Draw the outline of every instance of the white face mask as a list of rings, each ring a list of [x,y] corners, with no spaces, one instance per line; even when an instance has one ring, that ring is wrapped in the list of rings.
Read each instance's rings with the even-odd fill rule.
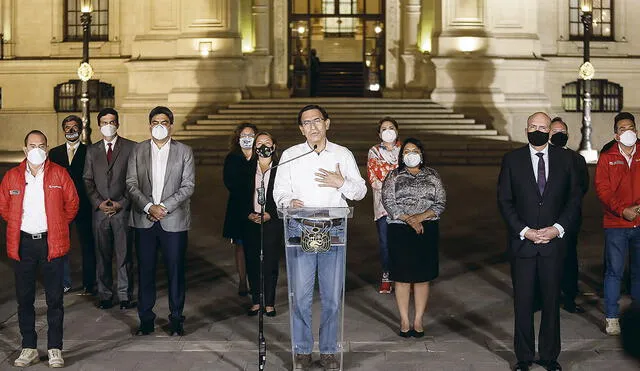
[[[27,160],[32,164],[37,166],[40,165],[45,162],[45,161],[47,157],[46,151],[40,148],[32,148],[27,154]]]
[[[381,134],[381,138],[384,142],[389,143],[394,143],[397,138],[397,134],[395,130],[391,129],[385,129]]]
[[[421,162],[422,159],[420,154],[413,152],[411,152],[403,155],[403,161],[407,167],[414,167],[418,166]]]
[[[117,127],[116,126],[111,124],[107,124],[100,127],[100,130],[102,134],[106,137],[112,137],[115,135],[117,131]]]
[[[157,140],[164,140],[169,134],[169,130],[163,125],[155,125],[152,129],[151,133],[153,138]]]
[[[630,130],[626,130],[623,134],[620,135],[620,142],[624,145],[628,147],[632,146],[636,143],[637,139],[637,135],[634,131]]]
[[[251,149],[253,145],[254,139],[253,137],[240,137],[239,142],[241,148],[244,149]]]

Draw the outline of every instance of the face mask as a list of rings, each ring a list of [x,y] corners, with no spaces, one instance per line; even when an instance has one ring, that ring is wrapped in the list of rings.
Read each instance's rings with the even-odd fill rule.
[[[632,146],[636,143],[637,139],[637,135],[634,131],[630,130],[628,130],[619,136],[620,138],[620,142],[624,145],[628,147]]]
[[[163,125],[155,125],[152,129],[151,133],[153,138],[157,140],[164,140],[169,134],[169,130]]]
[[[407,167],[414,167],[418,166],[421,162],[422,159],[420,154],[412,152],[408,153],[403,156],[403,161]]]
[[[559,132],[550,137],[550,139],[551,143],[556,146],[560,147],[564,147],[567,143],[568,139],[568,135],[562,132]]]
[[[274,151],[274,149],[272,146],[262,145],[260,147],[256,148],[256,152],[260,157],[265,158],[271,157]]]
[[[71,142],[75,142],[79,137],[80,136],[79,132],[69,132],[71,133],[66,133],[65,136],[66,139]]]
[[[381,137],[383,141],[387,143],[392,143],[396,141],[397,135],[396,131],[392,129],[386,129],[381,133]]]
[[[42,149],[38,148],[35,148],[30,150],[27,154],[27,159],[31,164],[36,165],[40,165],[45,162],[47,156],[46,152]]]
[[[104,125],[100,127],[100,130],[102,134],[106,137],[112,137],[116,134],[117,130],[117,128],[115,125],[109,124],[108,125]]]
[[[532,132],[528,132],[528,140],[531,145],[536,146],[541,146],[548,142],[549,140],[549,135],[548,131],[547,133],[536,130],[536,131]]]
[[[253,137],[240,137],[239,142],[241,148],[244,149],[251,149],[253,145],[254,139]]]

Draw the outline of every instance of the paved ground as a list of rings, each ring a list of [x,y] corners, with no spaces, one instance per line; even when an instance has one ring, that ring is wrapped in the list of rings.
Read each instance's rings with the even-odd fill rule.
[[[438,167],[448,192],[448,206],[442,221],[441,274],[433,287],[425,322],[426,337],[419,339],[403,339],[395,335],[399,322],[393,296],[377,294],[376,289],[379,266],[370,195],[356,205],[356,214],[350,226],[345,319],[345,370],[507,370],[515,360],[512,351],[513,315],[508,264],[504,261],[505,233],[495,202],[495,184],[499,168],[493,167]],[[186,336],[179,338],[168,337],[161,330],[148,337],[131,336],[137,325],[136,311],[98,310],[91,299],[71,294],[65,297],[65,357],[68,370],[257,370],[257,319],[245,317],[248,299],[236,296],[237,280],[234,274],[233,254],[227,242],[220,237],[226,194],[221,182],[221,167],[199,167],[194,205],[194,225],[190,237],[187,266],[188,278]],[[617,338],[606,337],[601,330],[602,307],[596,296],[584,304],[589,311],[583,315],[561,314],[563,350],[559,360],[566,370],[638,370],[639,365],[623,355]],[[603,233],[600,224],[600,208],[592,190],[586,197],[580,249],[581,287],[584,292],[594,292],[600,289]],[[14,297],[11,264],[2,253],[0,267],[0,370],[10,369],[20,345]],[[277,300],[278,317],[265,317],[268,346],[268,370],[291,369],[286,281],[283,265]],[[37,302],[40,348],[43,355],[46,347],[46,330],[44,294],[40,291]],[[159,271],[161,283],[157,312],[163,318],[167,313],[166,282]],[[75,282],[80,283],[80,257],[77,248],[72,254]],[[30,369],[41,370],[46,369],[46,358],[43,362]],[[167,320],[160,317],[158,324],[166,327]]]

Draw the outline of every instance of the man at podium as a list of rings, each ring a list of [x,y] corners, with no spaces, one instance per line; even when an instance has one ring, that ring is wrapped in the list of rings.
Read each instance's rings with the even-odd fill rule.
[[[330,120],[326,111],[318,105],[308,105],[300,110],[297,119],[301,133],[306,138],[306,142],[294,146],[283,152],[275,181],[273,195],[278,208],[339,207],[348,207],[346,200],[361,200],[366,194],[366,184],[360,173],[353,155],[348,149],[327,140],[326,133],[330,126]],[[321,304],[321,319],[319,335],[320,362],[325,370],[336,370],[340,368],[340,363],[337,358],[341,308],[344,283],[345,249],[334,246],[332,242],[329,250],[320,252],[305,252],[300,248],[287,258],[288,270],[296,271],[295,282],[289,282],[290,287],[294,286],[292,300],[291,327],[295,369],[305,370],[311,368],[314,342],[312,330],[312,306],[316,272],[318,276]],[[301,224],[312,223],[320,223],[302,219]]]

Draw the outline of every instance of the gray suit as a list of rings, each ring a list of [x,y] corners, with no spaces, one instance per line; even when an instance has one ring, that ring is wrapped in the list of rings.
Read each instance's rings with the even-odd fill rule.
[[[133,289],[132,254],[130,229],[128,225],[131,203],[126,187],[126,178],[127,166],[129,157],[137,143],[119,136],[113,148],[111,163],[108,164],[104,141],[102,140],[88,147],[83,176],[87,192],[92,208],[93,229],[96,243],[96,254],[98,285],[98,292],[100,300],[112,300],[113,294],[112,260],[115,253],[117,267],[117,295],[120,301],[131,300]],[[110,217],[99,209],[99,204],[108,199],[117,202],[122,205],[122,210]]]
[[[170,314],[169,318],[173,327],[184,322],[183,312],[186,288],[184,267],[187,245],[188,231],[190,227],[190,199],[195,187],[195,171],[193,153],[190,147],[174,140],[165,145],[164,150],[169,146],[168,150],[166,168],[160,200],[153,201],[153,160],[160,161],[152,156],[152,140],[146,140],[136,147],[129,160],[126,182],[132,202],[132,210],[130,224],[134,228],[139,272],[138,313],[142,326],[152,326],[156,316],[153,310],[156,298],[156,273],[157,251],[161,249],[168,279],[168,294]],[[167,215],[159,221],[153,222],[148,219],[144,208],[150,204],[160,203],[167,209]]]
[[[163,230],[169,232],[179,232],[189,230],[191,221],[190,208],[190,198],[194,191],[195,185],[195,169],[192,149],[188,146],[171,139],[161,203],[168,209],[168,215],[160,221]],[[153,204],[152,193],[151,139],[140,143],[132,154],[129,160],[126,182],[132,203],[130,226],[145,229],[153,227],[153,222],[147,219],[147,214],[143,211],[148,202]]]

